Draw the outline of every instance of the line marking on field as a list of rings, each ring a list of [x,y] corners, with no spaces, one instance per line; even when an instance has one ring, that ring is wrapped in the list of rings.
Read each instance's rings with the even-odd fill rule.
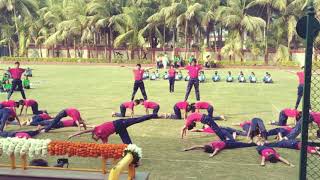
[[[170,159],[164,159],[148,158],[141,158],[147,160],[161,161],[178,162],[187,162],[198,163],[215,164],[234,164],[244,166],[256,166],[259,164],[243,163],[238,163],[222,161],[202,161],[190,160],[186,160]]]

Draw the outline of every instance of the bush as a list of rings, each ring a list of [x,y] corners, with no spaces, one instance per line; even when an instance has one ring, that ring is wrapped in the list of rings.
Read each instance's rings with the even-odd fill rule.
[[[264,61],[252,61],[240,62],[240,60],[238,60],[235,62],[231,62],[224,60],[216,63],[218,67],[230,66],[277,66],[294,67],[298,67],[299,65],[299,63],[295,61],[285,61],[276,63],[271,61],[268,65],[265,64]]]

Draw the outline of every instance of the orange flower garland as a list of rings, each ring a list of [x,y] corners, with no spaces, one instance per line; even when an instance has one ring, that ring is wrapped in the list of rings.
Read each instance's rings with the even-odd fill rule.
[[[51,141],[48,146],[48,153],[52,156],[66,156],[73,157],[71,156],[85,157],[89,157],[98,158],[96,157],[111,158],[117,159],[121,158],[124,150],[127,146],[126,144],[101,144],[91,143],[79,142],[57,141]]]

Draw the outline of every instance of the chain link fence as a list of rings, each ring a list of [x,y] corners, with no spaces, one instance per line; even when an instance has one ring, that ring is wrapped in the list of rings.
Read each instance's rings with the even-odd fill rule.
[[[310,96],[310,100],[312,112],[320,112],[320,62],[318,61],[313,60],[311,82]],[[320,156],[317,154],[308,154],[307,159],[307,179],[310,180],[320,180]],[[310,145],[320,147],[320,129],[317,124],[313,122],[309,124],[309,131],[308,129],[309,134],[308,141]]]

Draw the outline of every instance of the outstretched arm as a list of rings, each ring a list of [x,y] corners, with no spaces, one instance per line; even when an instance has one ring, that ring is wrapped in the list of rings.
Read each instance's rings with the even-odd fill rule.
[[[221,150],[217,148],[216,148],[212,154],[211,153],[209,157],[213,157],[217,154],[219,154],[217,153]]]
[[[185,125],[181,130],[181,139],[185,138],[183,137],[186,136],[187,127]]]
[[[22,113],[24,108],[24,106],[23,104],[20,110],[20,115],[19,113],[20,117]]]
[[[94,130],[93,129],[89,130],[81,131],[79,132],[69,136],[68,139],[70,139],[76,136],[78,136],[82,134],[89,133],[90,133]]]
[[[196,145],[198,146],[193,146],[189,148],[184,149],[183,151],[187,151],[196,150],[204,149],[204,146],[202,145]]]
[[[287,160],[281,157],[279,157],[279,160],[284,163],[292,167],[294,167],[294,165],[292,164]]]
[[[191,130],[189,131],[191,132],[203,132],[203,129],[193,129]]]
[[[19,118],[17,117],[15,117],[18,122],[20,127],[21,127],[21,123]]]
[[[131,116],[133,119],[134,113],[134,109],[131,109]]]

